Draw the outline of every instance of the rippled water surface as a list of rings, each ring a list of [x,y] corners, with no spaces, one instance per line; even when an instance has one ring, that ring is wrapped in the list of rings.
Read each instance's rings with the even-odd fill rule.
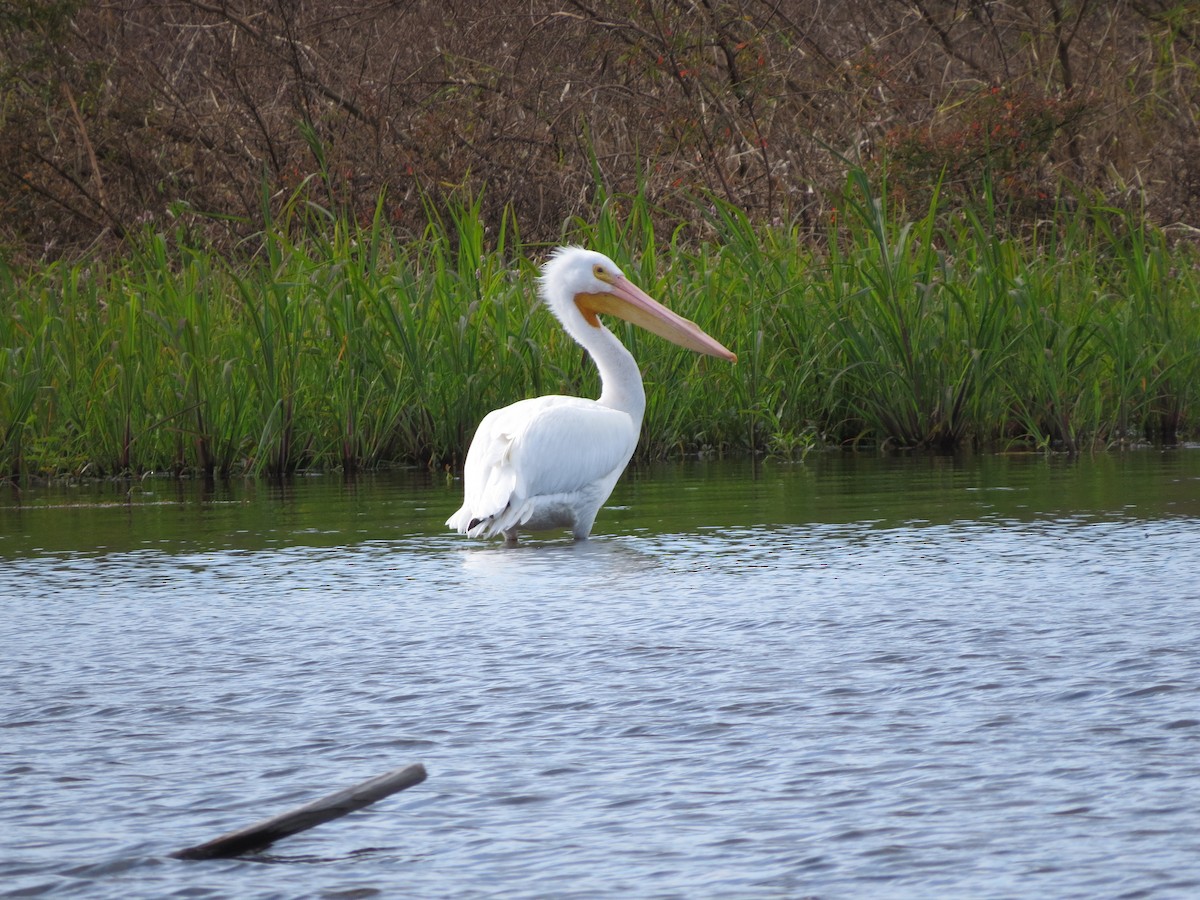
[[[0,895],[122,897],[863,897],[1200,896],[1200,449],[1072,461],[1017,458],[886,460],[821,456],[796,465],[693,464],[629,472],[586,543],[543,539],[511,550],[446,534],[440,524],[457,505],[459,485],[423,475],[303,479],[282,488],[243,483],[210,490],[151,479],[129,486],[29,489],[0,499]],[[409,762],[425,763],[427,782],[249,858],[208,862],[175,861],[167,854]]]

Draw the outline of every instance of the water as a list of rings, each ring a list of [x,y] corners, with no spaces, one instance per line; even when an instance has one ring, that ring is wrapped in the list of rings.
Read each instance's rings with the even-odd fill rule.
[[[303,479],[285,489],[239,484],[214,490],[150,479],[137,485],[31,490],[0,503],[0,895],[112,897],[930,897],[1185,897],[1200,891],[1200,450],[1081,460],[812,458],[803,465],[696,464],[635,470],[619,485],[590,542],[538,541],[510,550],[444,533],[440,523],[457,505],[458,485],[420,475]],[[167,854],[412,761],[429,768],[426,783],[245,859],[184,863]]]

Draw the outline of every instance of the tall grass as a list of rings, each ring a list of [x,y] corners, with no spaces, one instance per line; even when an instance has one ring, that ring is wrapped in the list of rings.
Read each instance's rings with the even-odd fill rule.
[[[991,204],[947,212],[936,199],[914,216],[892,207],[886,190],[851,172],[837,215],[819,247],[794,228],[757,226],[739,209],[709,198],[697,207],[695,222],[662,236],[644,196],[599,196],[592,219],[569,223],[562,237],[607,252],[645,289],[722,340],[740,356],[736,366],[697,356],[618,322],[615,326],[643,366],[648,401],[640,455],[651,458],[697,452],[796,455],[822,444],[956,449],[966,446],[1080,450],[1152,439],[1172,442],[1194,427],[1200,383],[1200,258],[1194,248],[1087,198],[1025,239],[1002,236]],[[0,270],[0,473],[116,474],[158,470],[214,476],[247,473],[281,475],[308,467],[357,469],[398,462],[455,466],[487,410],[537,393],[598,393],[598,377],[587,359],[535,300],[536,263],[546,248],[524,244],[510,216],[486,228],[478,197],[466,196],[442,215],[429,208],[423,237],[402,243],[386,225],[382,199],[370,221],[356,222],[313,206],[298,195],[238,261],[225,259],[176,235],[149,234],[123,259],[52,264],[33,271]]]
[[[959,286],[948,270],[946,257],[937,240],[937,196],[922,219],[894,225],[888,213],[885,194],[873,195],[864,173],[854,172],[843,202],[843,230],[831,240],[827,276],[815,289],[836,337],[834,350],[844,421],[868,428],[899,444],[953,446],[962,440],[966,426],[962,410],[971,385],[973,340],[970,324],[972,308],[954,288]]]

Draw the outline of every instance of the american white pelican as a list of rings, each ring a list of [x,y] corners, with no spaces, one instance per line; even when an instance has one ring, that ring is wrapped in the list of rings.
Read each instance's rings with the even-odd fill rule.
[[[613,314],[693,351],[736,361],[736,356],[693,323],[666,309],[629,281],[607,256],[577,247],[558,248],[543,267],[539,283],[540,296],[570,336],[585,348],[599,369],[603,389],[598,400],[555,395],[526,399],[488,414],[479,425],[464,463],[464,505],[447,520],[448,527],[473,537],[490,537],[502,533],[511,544],[519,532],[569,527],[576,539],[587,539],[599,508],[610,494],[636,447],[645,406],[645,394],[637,362],[620,341],[600,322],[599,314]]]

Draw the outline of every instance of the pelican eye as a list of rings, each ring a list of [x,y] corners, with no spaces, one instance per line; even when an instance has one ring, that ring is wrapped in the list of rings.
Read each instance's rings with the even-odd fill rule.
[[[603,265],[598,263],[593,265],[593,275],[596,279],[606,283],[612,283],[613,276],[611,274]]]

